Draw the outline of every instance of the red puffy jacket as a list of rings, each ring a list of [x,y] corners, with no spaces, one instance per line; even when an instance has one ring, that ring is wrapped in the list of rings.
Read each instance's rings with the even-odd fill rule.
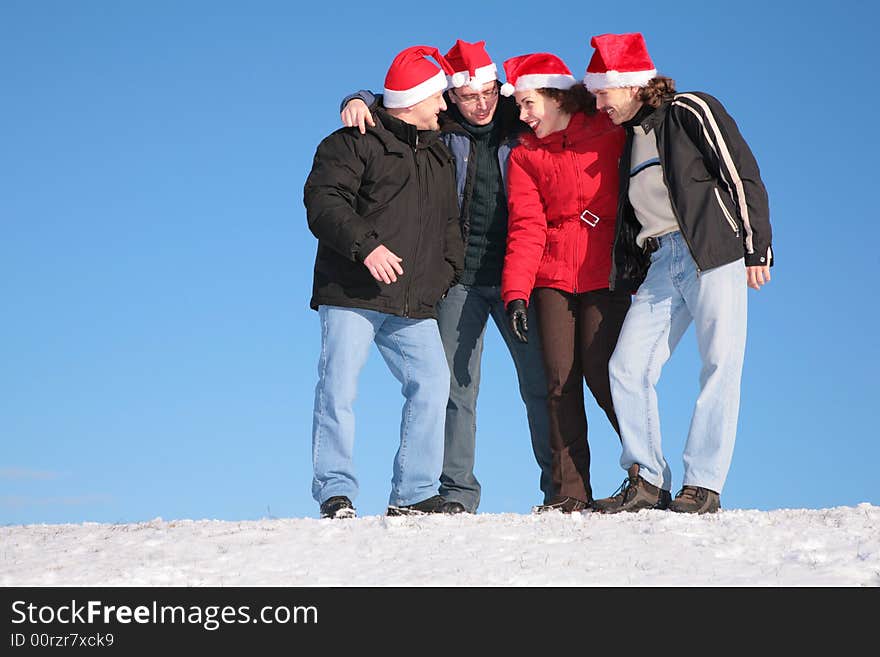
[[[515,299],[528,300],[533,287],[547,287],[578,293],[608,288],[618,200],[618,164],[625,138],[625,130],[614,125],[604,112],[591,115],[576,113],[571,118],[567,128],[539,139],[533,135],[524,136],[509,157],[507,196],[509,207],[508,237],[502,277],[502,297],[505,305]]]

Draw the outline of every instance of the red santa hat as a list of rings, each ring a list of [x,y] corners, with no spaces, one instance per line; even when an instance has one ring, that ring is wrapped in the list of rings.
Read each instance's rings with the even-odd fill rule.
[[[497,66],[492,61],[485,49],[485,41],[480,41],[473,43],[457,40],[453,47],[446,53],[445,57],[454,72],[449,78],[450,87],[460,88],[466,85],[475,91],[480,91],[483,84],[497,80]]]
[[[605,34],[592,37],[590,45],[596,49],[587,68],[583,83],[591,92],[598,89],[645,86],[650,80],[657,76],[657,71],[648,53],[642,33],[628,33],[626,34]]]
[[[542,88],[568,89],[578,83],[566,65],[557,56],[547,53],[534,53],[515,57],[506,60],[503,64],[507,81],[501,88],[501,93],[505,96],[510,96],[516,91],[523,91]]]
[[[437,48],[425,46],[413,46],[402,51],[395,57],[385,77],[383,103],[386,108],[397,108],[410,107],[447,88],[447,75],[453,72],[451,68]],[[439,68],[427,59],[428,56],[432,57],[440,64]]]

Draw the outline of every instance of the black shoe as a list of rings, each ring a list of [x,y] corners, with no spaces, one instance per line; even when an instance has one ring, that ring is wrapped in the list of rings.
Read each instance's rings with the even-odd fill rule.
[[[532,507],[532,513],[539,514],[554,511],[558,511],[567,514],[584,511],[588,510],[591,506],[590,502],[586,502],[576,498],[570,497],[554,497],[549,503]]]
[[[356,512],[350,499],[345,496],[333,496],[320,505],[320,513],[322,518],[339,519],[356,518]]]
[[[446,501],[440,505],[440,513],[449,514],[453,514],[468,513],[468,512],[465,506],[459,502],[451,501]]]
[[[442,513],[441,508],[444,503],[443,497],[439,495],[435,496],[414,504],[402,506],[389,506],[386,511],[386,515],[391,516],[416,515],[421,515],[433,513]]]
[[[680,513],[694,513],[698,514],[713,513],[717,512],[720,508],[720,497],[718,493],[707,488],[692,486],[683,486],[669,506],[669,510]]]
[[[594,507],[602,513],[611,514],[622,512],[636,512],[643,509],[656,509],[663,510],[667,509],[670,503],[670,492],[651,484],[638,475],[639,469],[638,463],[628,469],[628,476],[621,487],[620,492],[610,498],[605,498],[594,503]]]

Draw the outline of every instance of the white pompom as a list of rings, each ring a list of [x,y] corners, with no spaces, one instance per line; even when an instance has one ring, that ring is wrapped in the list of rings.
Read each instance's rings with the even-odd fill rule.
[[[500,88],[500,93],[507,97],[512,95],[515,91],[515,87],[506,81]]]
[[[453,86],[457,88],[462,86],[468,82],[469,76],[466,72],[455,72],[451,77],[451,82]]]

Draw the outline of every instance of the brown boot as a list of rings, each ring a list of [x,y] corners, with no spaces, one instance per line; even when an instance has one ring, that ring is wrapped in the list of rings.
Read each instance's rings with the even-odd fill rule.
[[[603,513],[613,514],[625,511],[634,512],[644,509],[655,509],[664,510],[670,505],[670,496],[669,492],[651,484],[638,475],[639,465],[634,463],[628,470],[628,476],[616,494],[609,498],[594,501],[593,508]]]
[[[683,486],[669,506],[669,510],[680,513],[694,513],[698,514],[713,513],[717,512],[720,508],[720,497],[718,493],[706,488],[694,486]]]
[[[590,503],[571,497],[554,497],[549,503],[533,507],[531,513],[539,514],[554,511],[559,511],[567,514],[584,511],[590,509]]]
[[[639,465],[635,464],[628,469],[628,476],[618,488],[611,496],[594,500],[592,506],[595,511],[603,513],[610,508],[618,506],[621,504],[630,479],[630,474],[634,478],[637,474]]]

